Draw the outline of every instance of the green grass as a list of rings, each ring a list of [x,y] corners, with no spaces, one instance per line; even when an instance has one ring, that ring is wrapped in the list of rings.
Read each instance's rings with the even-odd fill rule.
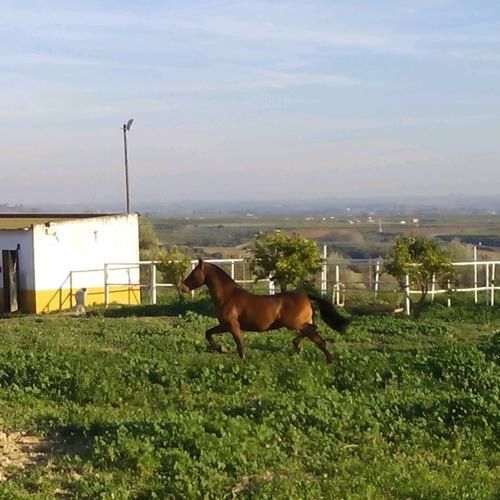
[[[82,498],[415,498],[498,498],[500,470],[500,334],[500,309],[468,306],[449,309],[436,305],[426,310],[419,322],[393,316],[357,317],[344,337],[320,327],[337,359],[336,365],[325,365],[323,355],[309,342],[301,356],[292,353],[290,331],[244,335],[248,359],[206,352],[204,330],[214,324],[206,297],[193,302],[97,312],[87,319],[56,316],[11,318],[0,321],[0,414],[2,430],[25,431],[54,440],[58,452],[0,485],[0,498],[53,498],[58,489]],[[223,345],[234,352],[230,335],[222,336]]]

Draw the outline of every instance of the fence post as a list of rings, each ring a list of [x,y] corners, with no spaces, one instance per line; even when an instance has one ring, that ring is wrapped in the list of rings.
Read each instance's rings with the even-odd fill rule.
[[[335,268],[335,286],[336,290],[335,299],[335,303],[337,306],[340,302],[340,266],[337,264]]]
[[[233,259],[231,262],[231,277],[234,281],[235,277],[235,263]]]
[[[449,279],[447,282],[448,296],[447,303],[447,307],[450,308],[451,306],[451,282]]]
[[[373,264],[371,256],[368,261],[368,270],[369,288],[370,293],[373,289],[373,276],[372,278],[373,270]]]
[[[70,289],[69,298],[69,305],[71,309],[73,306],[73,271],[70,271],[69,276],[69,285]]]
[[[490,284],[489,269],[489,265],[487,262],[485,265],[486,269],[485,270],[485,281],[486,295],[485,302],[486,300],[486,305],[489,305],[490,291]]]
[[[434,302],[435,294],[436,277],[434,273],[432,276],[431,287],[431,300],[432,304]]]
[[[379,289],[380,275],[380,262],[378,261],[376,261],[375,274],[375,286],[374,284],[375,290],[375,297],[377,297]]]
[[[491,282],[491,288],[490,305],[494,307],[495,301],[495,278],[496,264],[492,262]]]
[[[156,267],[155,263],[151,263],[150,266],[150,302],[152,305],[156,305],[157,301],[156,286]]]
[[[275,293],[274,281],[272,280],[271,276],[269,276],[268,280],[268,289],[269,295],[274,295]]]
[[[474,265],[473,263],[474,269],[474,303],[477,304],[478,302],[478,289],[477,291],[478,285],[478,276],[477,255],[477,246],[474,246]]]
[[[197,264],[196,262],[191,262],[191,271],[194,270]],[[195,294],[195,290],[191,290],[191,297],[194,298]]]
[[[410,293],[410,287],[409,276],[405,274],[405,314],[410,316],[411,312]]]
[[[105,307],[108,307],[109,303],[109,294],[108,275],[108,264],[104,264],[104,303]]]
[[[327,245],[323,245],[323,261],[322,265],[321,282],[321,291],[322,295],[326,295],[327,291]]]

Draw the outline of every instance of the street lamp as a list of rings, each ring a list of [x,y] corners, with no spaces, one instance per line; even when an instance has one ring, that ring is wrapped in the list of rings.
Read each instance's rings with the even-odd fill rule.
[[[127,142],[127,133],[130,129],[134,119],[129,119],[127,123],[123,125],[124,149],[125,170],[126,190],[127,213],[130,213],[130,195],[129,184],[128,165]]]

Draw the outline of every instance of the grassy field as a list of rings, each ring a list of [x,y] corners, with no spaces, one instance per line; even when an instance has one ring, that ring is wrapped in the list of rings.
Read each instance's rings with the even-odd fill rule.
[[[10,318],[0,321],[0,413],[3,441],[17,442],[19,459],[5,460],[9,453],[4,445],[1,466],[0,498],[47,498],[71,496],[82,498],[361,498],[498,498],[500,487],[500,333],[500,308],[465,307],[448,309],[437,306],[425,312],[418,323],[403,317],[359,317],[344,337],[321,327],[338,362],[326,366],[322,354],[308,342],[302,355],[292,353],[292,332],[244,335],[248,358],[243,362],[233,354],[222,355],[206,352],[203,332],[214,323],[206,297],[193,302],[95,312],[88,318],[56,316]],[[31,443],[32,458],[21,459],[23,440]],[[221,342],[234,353],[229,335]]]

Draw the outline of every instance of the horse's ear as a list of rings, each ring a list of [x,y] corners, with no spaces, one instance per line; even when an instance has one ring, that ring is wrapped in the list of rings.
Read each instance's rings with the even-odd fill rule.
[[[198,264],[201,270],[203,270],[204,266],[204,261],[200,258],[198,258]]]

